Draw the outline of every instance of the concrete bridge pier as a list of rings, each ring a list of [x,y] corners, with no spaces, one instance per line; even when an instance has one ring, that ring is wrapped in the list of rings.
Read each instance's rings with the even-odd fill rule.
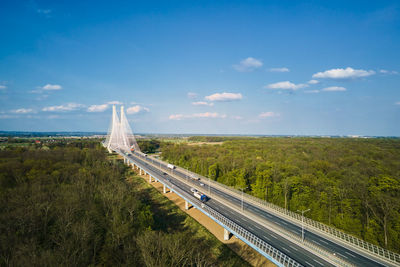
[[[142,169],[140,167],[139,169],[139,174],[142,175],[143,173]]]
[[[191,207],[190,206],[189,202],[185,201],[185,210],[187,210]]]
[[[167,193],[167,188],[164,184],[163,186],[163,192],[164,194]]]
[[[230,239],[231,234],[228,230],[224,228],[224,240],[226,241]]]
[[[152,183],[152,177],[149,173],[149,183]]]

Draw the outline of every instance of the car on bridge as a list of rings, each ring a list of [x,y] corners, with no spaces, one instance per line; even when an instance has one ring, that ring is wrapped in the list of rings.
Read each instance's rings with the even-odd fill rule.
[[[194,188],[189,189],[192,190],[190,191],[194,193],[199,191],[198,190]]]

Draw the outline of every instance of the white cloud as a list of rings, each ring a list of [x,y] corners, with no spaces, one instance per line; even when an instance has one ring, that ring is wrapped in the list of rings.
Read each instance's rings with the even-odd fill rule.
[[[313,80],[309,80],[308,83],[309,84],[317,84],[320,82],[317,80],[311,79]]]
[[[192,102],[192,105],[199,106],[213,106],[214,104],[215,103],[210,103],[203,101],[199,101],[197,102]]]
[[[47,15],[48,15],[53,11],[50,9],[37,9],[37,13]]]
[[[49,119],[57,119],[61,117],[58,115],[50,115],[46,117]]]
[[[8,119],[15,118],[18,117],[14,115],[2,114],[0,115],[0,119]]]
[[[185,118],[186,117],[182,114],[173,114],[169,116],[169,119],[172,120],[180,120]]]
[[[197,113],[189,115],[179,114],[173,114],[169,116],[169,119],[172,120],[178,120],[196,118],[224,118],[228,117],[224,114],[220,114],[215,112],[206,112],[204,113]]]
[[[108,107],[108,104],[104,104],[100,105],[92,105],[89,107],[88,107],[87,111],[90,112],[101,112],[105,111]]]
[[[279,117],[280,115],[281,114],[274,112],[270,111],[268,112],[263,112],[259,114],[259,117],[262,118]]]
[[[326,91],[330,92],[337,91],[346,91],[347,89],[343,87],[337,86],[333,86],[331,87],[323,88],[322,91]]]
[[[63,88],[59,85],[53,84],[55,85],[49,84],[47,84],[41,88],[44,90],[60,90]]]
[[[304,93],[318,93],[321,91],[317,90],[305,90]]]
[[[384,74],[398,74],[398,72],[396,71],[391,71],[382,69],[378,71],[381,73]]]
[[[150,110],[149,108],[138,105],[137,105],[130,107],[126,109],[127,114],[136,114],[140,113],[149,112]]]
[[[222,115],[215,112],[214,113],[208,112],[204,112],[206,113],[199,113],[193,114],[193,117],[196,118],[226,118],[226,116],[227,115],[223,114]]]
[[[371,70],[365,70],[359,69],[359,70],[351,68],[352,67],[347,67],[346,69],[340,68],[328,70],[323,72],[319,72],[312,75],[313,78],[319,78],[340,79],[353,79],[357,78],[370,76],[375,74],[375,71]]]
[[[288,68],[284,67],[280,68],[272,68],[268,69],[268,71],[273,72],[289,72],[290,70]]]
[[[238,120],[242,120],[244,118],[241,116],[233,116],[232,119]]]
[[[279,82],[267,85],[265,88],[272,89],[290,90],[296,90],[301,88],[308,87],[308,85],[306,84],[296,84],[292,83],[289,81],[282,81],[284,82]]]
[[[18,114],[23,114],[36,113],[36,111],[30,108],[26,109],[27,108],[22,108],[14,110],[13,110],[10,112]]]
[[[0,85],[0,90],[6,89],[7,87],[8,86],[2,85]]]
[[[240,72],[249,72],[261,67],[263,64],[261,61],[252,57],[248,57],[240,62],[240,64],[234,65],[233,66],[234,69]]]
[[[221,93],[216,93],[205,97],[206,100],[211,101],[233,101],[242,99],[242,94],[240,93],[230,93],[225,92]]]
[[[122,105],[123,103],[119,101],[110,101],[108,102],[107,103],[107,104],[112,105]]]
[[[198,94],[193,92],[189,92],[187,95],[188,98],[192,99],[197,98]]]
[[[76,110],[80,108],[84,107],[84,105],[76,103],[68,103],[68,104],[56,106],[51,106],[43,108],[42,111],[58,112],[59,111],[71,111]]]

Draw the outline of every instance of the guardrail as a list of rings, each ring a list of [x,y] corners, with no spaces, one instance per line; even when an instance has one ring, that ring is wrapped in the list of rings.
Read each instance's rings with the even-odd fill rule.
[[[241,226],[237,224],[209,206],[202,203],[200,205],[191,200],[193,196],[178,188],[174,187],[171,183],[167,181],[162,177],[158,177],[158,181],[163,181],[164,184],[168,184],[170,188],[174,188],[174,192],[211,218],[229,231],[236,236],[240,238],[262,254],[279,266],[294,267],[301,267],[302,265],[271,245],[266,242],[250,232]],[[133,162],[148,173],[150,173],[153,177],[157,175],[138,162]],[[125,158],[126,156],[121,152],[116,152]],[[128,158],[129,161],[132,162],[132,160]]]
[[[201,210],[203,209],[203,213],[204,213],[210,217],[212,217],[223,225],[224,228],[228,228],[229,231],[236,236],[240,236],[246,239],[246,243],[250,242],[260,250],[269,255],[278,262],[284,266],[288,266],[292,267],[303,266],[285,254],[273,247],[269,244],[255,235],[245,229],[224,216],[217,211],[213,209],[206,205],[205,204],[203,208],[196,207]]]
[[[356,247],[360,250],[374,257],[376,257],[396,265],[400,264],[400,254],[388,250],[368,242],[346,233],[341,230],[317,221],[304,217],[304,225],[309,227],[319,232],[334,238],[335,239]],[[281,217],[285,217],[300,224],[302,219],[301,215],[283,208],[271,203],[248,194],[210,179],[178,166],[176,167],[183,173],[187,173],[204,179],[208,179],[208,182],[212,184],[213,187],[222,188],[236,195],[236,197],[241,198],[243,193],[243,199],[249,202],[258,204]],[[158,161],[158,163],[164,164],[164,162],[153,157],[149,157],[154,161]]]
[[[342,266],[344,267],[355,266],[344,260],[340,258],[326,250],[310,242],[301,239],[299,235],[296,235],[290,232],[285,229],[274,224],[268,222],[262,218],[257,217],[253,216],[249,216],[249,212],[240,210],[240,207],[232,203],[228,202],[228,206],[234,205],[237,209],[236,211],[244,216],[251,217],[253,221],[254,221],[277,234],[292,242],[298,246],[314,254],[328,262],[336,266]],[[205,188],[199,188],[197,184],[191,179],[187,179],[177,176],[173,176],[177,179],[184,183],[190,183],[192,187],[196,188],[197,190],[201,191]],[[159,161],[155,162],[151,158],[152,162],[150,164],[157,168],[161,168],[168,169],[163,162]],[[226,204],[227,200],[215,195],[211,196],[213,199]],[[146,160],[146,156],[141,155],[143,160],[148,164]],[[246,242],[248,241],[242,240]]]

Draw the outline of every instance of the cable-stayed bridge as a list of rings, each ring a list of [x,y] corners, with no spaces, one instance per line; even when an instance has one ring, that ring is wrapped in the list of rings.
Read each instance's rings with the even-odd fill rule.
[[[149,178],[149,182],[157,181],[163,184],[164,192],[176,193],[185,200],[186,210],[191,205],[201,211],[223,227],[226,241],[233,235],[246,243],[278,266],[400,266],[400,255],[347,234],[340,230],[312,220],[241,192],[179,167],[169,165],[165,162],[145,154],[141,152],[122,107],[119,118],[114,105],[111,123],[107,137],[103,144],[111,154],[112,150],[124,157],[124,162]],[[193,193],[194,189],[207,195],[209,200],[201,202]]]

